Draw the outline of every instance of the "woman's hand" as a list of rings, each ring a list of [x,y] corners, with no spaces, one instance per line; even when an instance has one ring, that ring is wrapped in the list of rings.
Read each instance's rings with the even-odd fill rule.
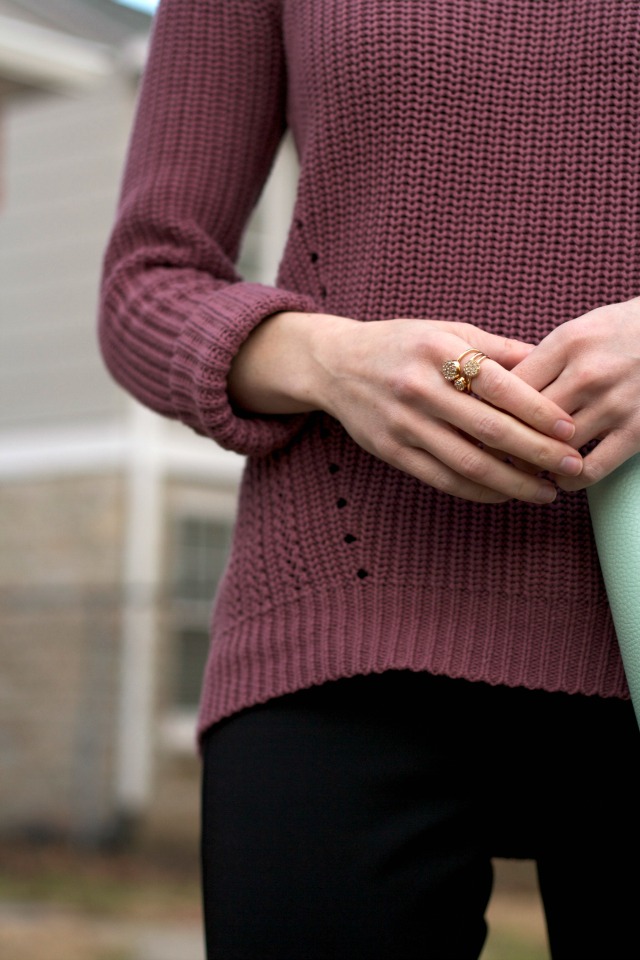
[[[401,319],[362,323],[345,318],[323,315],[281,313],[260,324],[238,354],[230,374],[229,389],[233,402],[244,409],[264,413],[290,413],[321,408],[337,418],[360,446],[381,459],[444,492],[473,501],[500,502],[513,498],[536,503],[549,503],[557,494],[552,483],[509,461],[512,456],[534,465],[536,470],[574,477],[582,470],[582,458],[566,441],[574,436],[574,425],[561,406],[509,371],[527,357],[532,345],[495,336],[469,324],[417,319]],[[475,395],[457,391],[442,375],[443,361],[456,358],[472,346],[488,355],[472,385]],[[494,456],[490,448],[502,450],[507,459]]]
[[[577,490],[590,486],[640,450],[640,296],[628,301],[600,307],[557,327],[511,371],[572,415],[576,426],[576,432],[570,443],[577,449],[594,440],[600,441],[584,458],[583,472],[577,477],[556,477],[558,485],[564,490]]]

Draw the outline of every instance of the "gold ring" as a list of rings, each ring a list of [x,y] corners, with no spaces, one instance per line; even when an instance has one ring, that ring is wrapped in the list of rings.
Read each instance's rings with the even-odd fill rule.
[[[469,348],[462,353],[456,360],[449,360],[445,361],[442,367],[442,372],[445,379],[452,382],[455,389],[461,392],[471,392],[471,380],[478,375],[481,362],[488,357],[481,351],[474,348]],[[461,360],[470,353],[474,355],[461,368]]]
[[[470,384],[471,380],[477,376],[480,368],[480,364],[488,357],[483,353],[479,353],[466,362],[463,368],[463,375]]]
[[[449,381],[454,381],[460,377],[462,371],[461,370],[460,362],[462,358],[471,353],[482,353],[474,348],[468,348],[455,360],[449,360],[445,361],[442,367],[442,372],[445,379]]]

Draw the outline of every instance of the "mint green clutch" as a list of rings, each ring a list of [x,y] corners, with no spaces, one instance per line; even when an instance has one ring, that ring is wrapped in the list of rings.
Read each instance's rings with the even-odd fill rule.
[[[587,493],[593,529],[600,563],[636,717],[640,726],[640,453],[626,461],[609,475],[588,489]]]

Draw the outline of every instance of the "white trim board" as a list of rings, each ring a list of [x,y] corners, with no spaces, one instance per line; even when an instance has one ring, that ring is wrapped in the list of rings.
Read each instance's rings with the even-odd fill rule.
[[[135,435],[127,419],[108,422],[100,421],[67,427],[22,429],[0,432],[0,483],[20,479],[42,479],[46,477],[82,473],[93,473],[119,469],[126,470],[142,454],[154,462],[159,472],[167,475],[192,478],[201,481],[216,481],[235,482],[240,479],[245,458],[220,448],[212,441],[192,434],[185,426],[183,439],[161,430],[149,432],[151,438],[144,450],[140,449],[139,433]],[[158,420],[155,414],[148,413],[148,417]]]

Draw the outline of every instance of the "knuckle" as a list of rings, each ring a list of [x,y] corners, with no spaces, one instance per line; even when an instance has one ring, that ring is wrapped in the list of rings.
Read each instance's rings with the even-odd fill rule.
[[[479,413],[474,417],[473,424],[473,435],[482,442],[491,446],[499,445],[504,435],[504,427],[497,416],[483,409],[481,413]]]
[[[539,467],[544,470],[550,470],[555,467],[559,459],[556,453],[546,446],[541,446],[534,456],[533,462]]]
[[[523,478],[517,481],[514,494],[516,499],[523,501],[528,501],[532,499],[533,492],[532,487],[531,480],[523,477]]]
[[[572,367],[572,375],[575,381],[580,384],[583,388],[594,381],[596,374],[594,367],[583,357],[577,356],[574,360]],[[599,368],[598,375],[602,374],[602,367]]]
[[[483,378],[484,391],[489,394],[492,400],[500,401],[508,396],[509,392],[509,382],[510,378],[508,372],[503,368],[497,364],[491,365],[484,363]]]
[[[375,454],[381,459],[391,464],[398,464],[402,462],[403,445],[398,437],[391,434],[386,434],[377,440],[376,445]]]
[[[486,503],[505,502],[508,497],[488,487],[475,483],[461,475],[438,470],[429,480],[430,485],[444,494],[475,502]]]
[[[391,392],[395,399],[402,403],[413,403],[423,395],[424,391],[424,377],[419,376],[414,369],[406,369],[406,368],[397,372],[389,385]]]
[[[583,471],[580,476],[580,483],[583,485],[591,485],[596,483],[604,477],[605,473],[605,468],[599,461],[591,462],[588,456],[584,461]]]
[[[458,465],[459,472],[464,476],[477,482],[481,482],[486,478],[488,470],[488,465],[484,458],[479,450],[473,449],[462,455]]]
[[[535,392],[528,405],[530,413],[528,421],[533,424],[545,427],[549,422],[550,416],[548,403]],[[553,423],[557,419],[557,415],[554,411],[551,416]]]
[[[400,442],[405,433],[405,418],[398,407],[393,406],[388,410],[384,414],[383,430],[379,432],[379,443],[390,443],[395,444]]]
[[[431,477],[429,481],[432,486],[441,492],[447,494],[456,494],[457,485],[453,475],[443,470],[437,470]]]

